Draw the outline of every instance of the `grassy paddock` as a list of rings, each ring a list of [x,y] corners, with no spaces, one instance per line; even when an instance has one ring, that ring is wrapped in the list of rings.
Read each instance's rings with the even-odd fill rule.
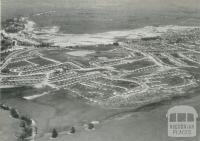
[[[141,61],[137,61],[130,63],[123,64],[114,66],[116,69],[121,70],[130,70],[128,71],[132,70],[135,70],[140,68],[149,66],[154,65],[154,62],[153,62],[149,60],[139,60]]]
[[[48,60],[38,57],[35,58],[27,60],[31,62],[32,62],[41,66],[45,65],[54,64],[54,62]]]

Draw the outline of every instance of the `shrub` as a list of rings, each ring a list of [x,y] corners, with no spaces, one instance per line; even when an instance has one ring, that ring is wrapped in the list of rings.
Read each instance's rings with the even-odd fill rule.
[[[73,126],[70,130],[70,133],[74,134],[75,132],[75,128]]]
[[[21,120],[25,121],[27,125],[31,125],[32,123],[31,119],[30,118],[25,116],[21,116]]]
[[[56,129],[54,128],[52,132],[52,138],[56,138],[58,135],[58,133]]]
[[[1,109],[6,110],[10,110],[10,108],[9,107],[4,105],[5,104],[1,104],[0,107]]]
[[[23,133],[18,137],[17,141],[25,141],[26,136],[25,133]]]
[[[21,121],[20,123],[20,127],[21,127],[25,128],[26,126],[26,125],[25,121]]]
[[[88,129],[93,129],[94,128],[94,124],[90,123],[88,125]]]
[[[118,46],[119,46],[119,43],[118,42],[114,42],[113,45]]]
[[[19,115],[16,110],[12,108],[10,111],[11,116],[14,118],[19,118]]]
[[[24,130],[26,137],[28,137],[32,136],[32,128],[30,127],[25,127]]]

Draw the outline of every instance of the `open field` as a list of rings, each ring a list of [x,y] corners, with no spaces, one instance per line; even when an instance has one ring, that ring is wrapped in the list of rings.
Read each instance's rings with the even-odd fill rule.
[[[147,60],[142,60],[140,61],[133,61],[135,62],[120,65],[113,66],[117,69],[122,70],[135,70],[140,68],[150,66],[155,64],[151,61]]]
[[[174,139],[167,137],[167,124],[166,113],[169,108],[176,105],[181,105],[183,104],[190,105],[196,108],[199,113],[199,100],[200,96],[196,95],[199,91],[198,89],[194,91],[188,91],[188,95],[184,97],[180,98],[174,98],[173,100],[169,101],[160,102],[156,104],[148,105],[142,108],[136,110],[132,109],[110,109],[97,106],[85,104],[81,102],[83,100],[75,99],[67,95],[67,91],[62,91],[42,97],[33,101],[27,101],[20,99],[13,99],[2,101],[5,103],[18,109],[22,112],[34,118],[39,126],[38,131],[39,133],[37,139],[39,141],[48,141],[50,137],[49,133],[52,129],[56,127],[59,132],[59,138],[53,140],[57,141],[72,140],[72,141],[93,139],[101,141],[103,139],[107,141],[113,140],[117,141],[123,139],[130,141],[137,136],[138,141],[147,139],[152,140],[160,141],[161,139],[165,140],[174,141]],[[92,121],[99,121],[100,124],[95,125],[95,130],[91,131],[85,130],[84,125]],[[67,132],[73,125],[76,129],[76,133],[72,135],[67,134]],[[146,132],[145,136],[141,136],[140,132]],[[199,120],[197,121],[198,128],[200,126]],[[195,139],[199,140],[200,136],[199,135]],[[122,132],[126,136],[122,138]]]
[[[32,62],[33,63],[37,64],[41,66],[50,64],[54,64],[54,62],[48,60],[38,57],[37,58],[29,59],[28,61]]]
[[[89,139],[100,141],[104,140],[107,141],[112,141],[110,140],[119,141],[124,140],[128,141],[132,141],[135,138],[137,138],[137,141],[151,140],[158,141],[162,141],[160,140],[167,141],[178,141],[181,139],[177,138],[171,138],[167,136],[167,124],[166,113],[168,109],[174,106],[179,105],[188,105],[192,106],[196,109],[199,114],[199,110],[200,106],[198,101],[200,97],[198,96],[196,97],[183,99],[179,100],[175,100],[171,102],[162,102],[158,104],[146,106],[146,107],[135,112],[129,112],[120,114],[112,117],[108,120],[101,124],[96,126],[96,130],[92,131],[83,131],[74,135],[60,135],[60,138],[54,140],[58,141],[62,141],[66,140],[77,141],[79,140],[86,141]],[[192,141],[196,141],[200,139],[200,135],[198,134],[197,137],[187,139]],[[40,138],[39,141],[46,141],[48,140],[48,136]],[[198,120],[197,123],[197,128],[200,127],[200,123]],[[196,132],[198,133],[199,130]]]
[[[54,93],[52,93],[48,95],[35,100],[31,102],[32,101],[27,101],[20,98],[14,98],[1,101],[2,102],[8,105],[12,106],[16,108],[21,112],[32,117],[36,121],[38,125],[40,125],[38,128],[39,135],[37,136],[43,136],[47,133],[51,131],[51,129],[55,127],[59,129],[60,131],[67,130],[72,126],[81,127],[84,123],[88,123],[94,120],[99,120],[99,121],[103,120],[112,113],[114,113],[118,111],[106,109],[102,108],[94,105],[94,106],[86,104],[83,103],[82,100],[75,99],[67,94],[69,92],[61,90]]]
[[[1,141],[12,141],[16,140],[16,136],[15,135],[19,134],[21,130],[19,127],[19,121],[10,117],[10,113],[9,111],[5,111],[1,109],[0,110],[0,135]]]
[[[199,110],[200,106],[198,101],[200,97],[198,96],[196,97],[186,98],[182,98],[181,100],[176,99],[170,102],[169,101],[165,102],[161,102],[157,104],[147,106],[134,112],[130,111],[125,112],[114,116],[112,116],[106,120],[106,121],[99,125],[95,126],[97,130],[91,131],[87,131],[78,132],[77,134],[73,135],[69,135],[63,134],[57,139],[54,140],[58,141],[62,141],[66,140],[77,141],[79,140],[86,141],[89,139],[100,141],[104,140],[107,141],[120,141],[122,140],[131,141],[134,139],[132,138],[137,138],[137,141],[150,140],[160,141],[161,140],[174,141],[178,141],[181,139],[177,138],[171,138],[167,136],[167,124],[166,113],[168,109],[176,105],[188,105],[192,106],[196,109],[199,114]],[[40,138],[39,137],[39,141],[47,141],[49,136],[45,136]],[[187,140],[195,141],[200,139],[199,133],[196,138],[190,138]],[[197,123],[197,127],[200,127],[200,123],[198,120]]]
[[[25,61],[21,61],[19,62],[11,63],[6,67],[9,68],[15,68],[24,66],[29,65],[31,64]]]
[[[69,59],[67,55],[65,54],[71,50],[65,49],[54,49],[52,50],[41,50],[40,53],[42,53],[44,56],[45,57],[53,59],[57,61],[64,62],[68,61]]]

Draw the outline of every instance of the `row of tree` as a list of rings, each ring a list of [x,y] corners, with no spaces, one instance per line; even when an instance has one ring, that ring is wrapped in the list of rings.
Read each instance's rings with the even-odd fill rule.
[[[55,128],[52,130],[52,134],[51,137],[53,138],[57,138],[58,136],[58,132]],[[70,131],[68,131],[72,134],[74,134],[76,132],[75,127],[71,127]]]
[[[57,138],[58,136],[58,132],[55,128],[52,130],[52,134],[51,137],[53,138]],[[91,129],[89,130],[94,129],[94,124],[93,123],[89,123],[88,125],[88,129]],[[74,134],[76,132],[75,127],[71,127],[70,131],[69,132],[69,133]]]

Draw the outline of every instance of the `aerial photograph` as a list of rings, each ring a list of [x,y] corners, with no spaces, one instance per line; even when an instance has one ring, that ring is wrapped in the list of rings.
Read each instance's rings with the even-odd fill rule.
[[[0,5],[1,20],[0,85],[0,141],[200,141],[200,0],[1,0]]]

